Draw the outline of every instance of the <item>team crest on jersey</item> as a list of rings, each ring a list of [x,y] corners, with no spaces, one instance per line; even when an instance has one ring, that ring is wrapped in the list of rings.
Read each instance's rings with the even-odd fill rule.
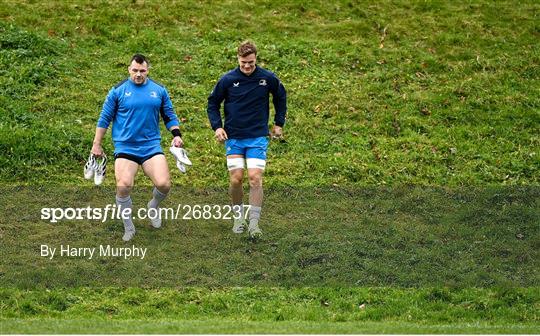
[[[239,87],[240,82],[236,82],[238,83],[233,83],[233,87]]]
[[[130,97],[132,94],[132,92],[128,91],[126,91],[125,94],[126,97]]]
[[[259,85],[264,86],[268,85],[267,84],[267,83],[265,79],[261,79],[259,82]]]
[[[151,90],[150,95],[152,98],[157,98],[158,97],[156,92],[154,91],[152,91]]]

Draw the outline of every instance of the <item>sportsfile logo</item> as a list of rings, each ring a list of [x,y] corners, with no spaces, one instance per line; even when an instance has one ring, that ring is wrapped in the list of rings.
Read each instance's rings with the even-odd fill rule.
[[[51,223],[56,223],[62,220],[96,220],[104,222],[108,219],[119,219],[130,218],[132,209],[127,208],[123,209],[122,207],[115,204],[108,204],[103,208],[94,208],[89,206],[82,208],[41,208],[41,219],[48,221]]]
[[[202,219],[207,220],[214,219],[229,220],[234,219],[247,218],[250,207],[249,205],[230,205],[221,205],[199,204],[192,205],[184,204],[180,204],[175,208],[139,208],[135,212],[130,208],[125,208],[120,205],[112,204],[108,204],[102,208],[98,207],[62,208],[56,208],[46,207],[41,209],[41,219],[53,223],[68,220],[92,220],[104,222],[108,220],[137,219],[154,219],[159,218],[163,219],[198,220]]]

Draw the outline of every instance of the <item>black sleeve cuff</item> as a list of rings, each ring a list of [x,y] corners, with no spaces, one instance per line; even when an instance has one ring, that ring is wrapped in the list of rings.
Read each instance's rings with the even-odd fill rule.
[[[181,137],[181,133],[179,129],[175,128],[176,129],[171,130],[171,132],[173,136],[174,137],[179,136],[177,137]]]

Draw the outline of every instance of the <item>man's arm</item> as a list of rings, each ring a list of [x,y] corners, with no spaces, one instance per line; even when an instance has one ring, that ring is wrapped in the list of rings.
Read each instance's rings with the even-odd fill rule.
[[[223,127],[223,125],[220,111],[220,107],[225,97],[225,91],[223,87],[223,78],[218,81],[218,82],[211,93],[208,98],[207,112],[208,116],[211,126],[214,131]]]
[[[99,127],[96,127],[95,137],[94,138],[92,147],[91,152],[93,155],[101,157],[103,154],[102,141],[107,130],[107,128],[103,128],[98,126]]]
[[[171,131],[174,126],[178,127],[180,123],[176,114],[174,110],[173,105],[167,90],[163,88],[162,100],[161,104],[160,113],[166,128]]]
[[[182,139],[179,127],[180,123],[176,114],[174,110],[173,105],[167,90],[163,87],[164,91],[162,95],[162,103],[160,111],[160,114],[166,127],[173,135],[173,139],[171,145],[175,147],[183,147],[184,143]]]
[[[111,121],[113,120],[118,108],[118,101],[113,87],[109,92],[104,102],[100,116],[97,123],[97,127],[107,129]]]
[[[102,146],[102,142],[105,134],[110,123],[113,119],[118,107],[116,96],[115,96],[114,88],[109,91],[109,92],[104,102],[100,116],[98,120],[94,138],[92,147],[91,149],[91,153],[97,156],[101,156],[104,154]]]
[[[271,92],[273,97],[273,103],[275,111],[274,124],[272,131],[272,137],[277,138],[281,138],[283,135],[283,127],[285,123],[286,118],[287,106],[286,91],[283,85],[279,79],[274,75],[274,82],[275,84]]]

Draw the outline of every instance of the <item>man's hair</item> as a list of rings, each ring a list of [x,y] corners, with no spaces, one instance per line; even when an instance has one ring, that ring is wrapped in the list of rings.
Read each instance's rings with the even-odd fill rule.
[[[134,61],[139,64],[147,63],[148,67],[150,67],[150,63],[149,61],[144,55],[140,54],[136,54],[134,55],[133,55],[130,61],[130,64]]]
[[[253,54],[257,55],[257,49],[254,43],[250,41],[243,41],[239,46],[237,52],[238,56],[243,57]]]

